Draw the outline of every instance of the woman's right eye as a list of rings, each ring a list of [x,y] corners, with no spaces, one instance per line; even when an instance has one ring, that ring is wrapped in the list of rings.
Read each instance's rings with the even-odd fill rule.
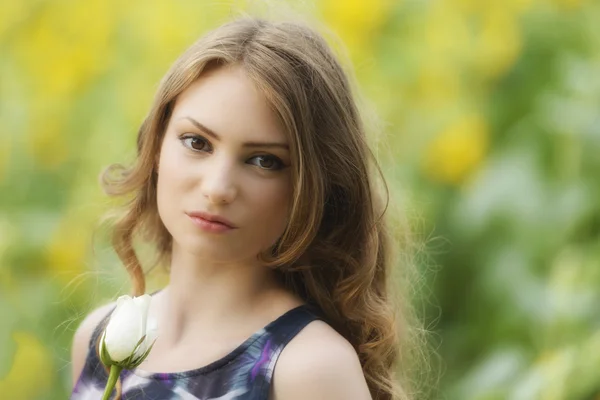
[[[183,137],[179,140],[181,140],[184,146],[194,151],[207,151],[208,146],[209,148],[209,143],[203,138],[199,136],[185,136],[187,137]]]

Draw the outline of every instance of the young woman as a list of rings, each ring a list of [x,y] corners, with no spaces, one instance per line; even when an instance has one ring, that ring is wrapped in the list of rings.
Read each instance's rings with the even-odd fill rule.
[[[392,298],[388,290],[390,261],[388,235],[384,221],[385,201],[378,193],[371,171],[376,167],[366,142],[363,126],[346,75],[321,36],[301,24],[269,22],[245,17],[220,27],[194,43],[174,64],[162,81],[150,111],[138,134],[138,159],[130,169],[111,168],[104,182],[109,195],[132,195],[124,216],[115,224],[114,247],[132,278],[134,296],[145,293],[143,270],[132,245],[137,234],[152,242],[170,269],[169,285],[154,295],[149,314],[158,320],[159,336],[148,358],[134,371],[122,371],[117,395],[124,399],[233,399],[326,400],[409,399],[405,386],[394,376],[400,343]],[[72,399],[99,399],[108,377],[97,356],[97,342],[114,304],[107,304],[88,315],[75,334],[72,356],[74,387]]]

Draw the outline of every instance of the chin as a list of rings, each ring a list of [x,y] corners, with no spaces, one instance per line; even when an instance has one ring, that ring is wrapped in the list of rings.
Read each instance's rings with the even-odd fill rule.
[[[176,245],[179,250],[203,259],[208,259],[220,262],[230,262],[246,258],[243,254],[250,253],[247,248],[242,248],[239,246],[240,240],[233,241],[231,240],[220,240],[202,235],[188,235],[184,237],[174,238]]]

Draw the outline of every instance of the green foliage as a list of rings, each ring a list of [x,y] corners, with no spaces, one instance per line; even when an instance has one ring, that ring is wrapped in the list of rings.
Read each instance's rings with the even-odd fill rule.
[[[345,42],[361,88],[387,124],[377,144],[394,192],[403,192],[420,236],[430,238],[421,268],[426,273],[433,263],[437,273],[428,275],[434,306],[426,307],[423,317],[440,336],[439,349],[445,366],[438,397],[448,399],[562,399],[587,400],[600,396],[600,208],[600,52],[600,4],[591,0],[522,0],[348,1],[322,0],[309,10]],[[111,205],[97,185],[98,173],[111,162],[129,162],[134,154],[136,130],[146,111],[159,79],[179,53],[205,31],[230,18],[233,2],[88,0],[55,2],[33,0],[5,2],[0,9],[0,273],[0,394],[11,399],[64,399],[70,391],[70,345],[75,328],[91,308],[127,289],[127,278],[96,221]]]

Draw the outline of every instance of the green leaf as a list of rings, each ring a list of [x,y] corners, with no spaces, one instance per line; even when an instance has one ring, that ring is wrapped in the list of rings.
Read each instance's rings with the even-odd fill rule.
[[[101,338],[100,342],[99,355],[101,361],[105,366],[109,367],[115,363],[112,361],[105,345],[104,346],[105,334],[106,332],[104,331]]]

